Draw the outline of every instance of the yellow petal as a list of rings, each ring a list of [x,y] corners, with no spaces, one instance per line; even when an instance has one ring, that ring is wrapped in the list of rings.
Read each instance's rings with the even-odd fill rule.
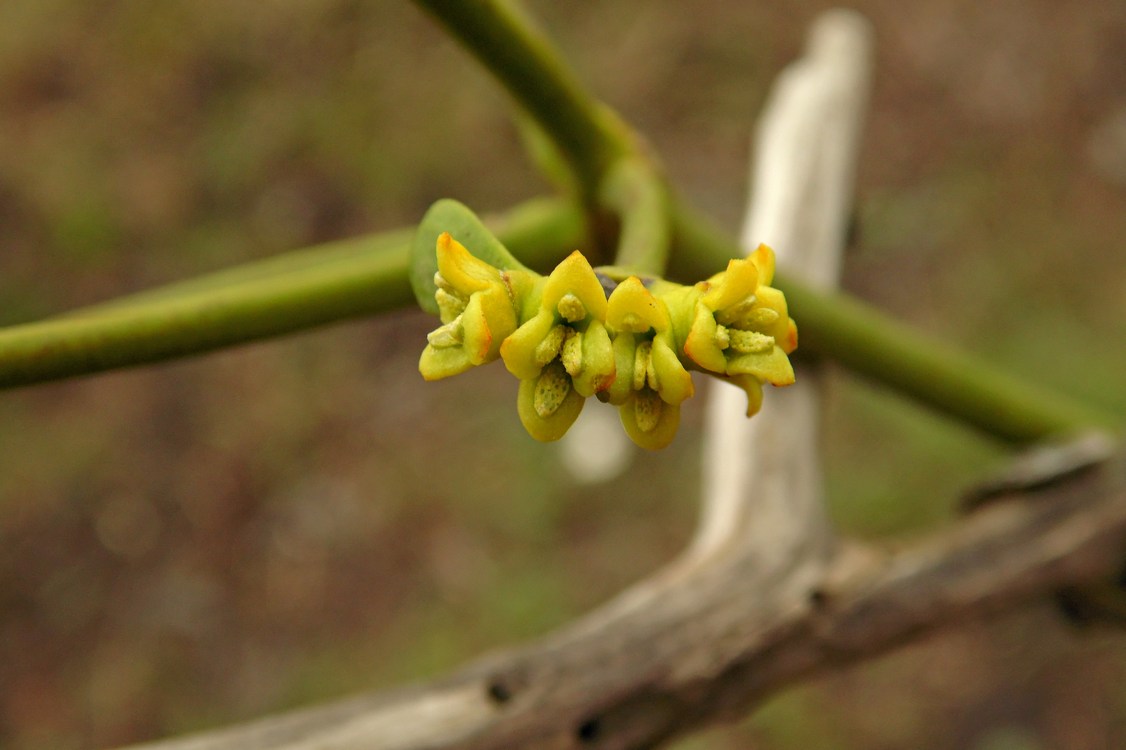
[[[473,294],[461,318],[463,330],[463,342],[461,347],[465,352],[470,362],[474,365],[482,364],[495,358],[494,339],[484,307],[484,297],[480,294]]]
[[[667,282],[662,282],[660,291],[653,291],[664,304],[669,316],[674,339],[678,342],[684,342],[687,337],[694,322],[696,313],[701,304],[702,294],[699,289],[694,286],[684,286]]]
[[[712,313],[703,303],[698,303],[696,310],[695,318],[684,345],[684,353],[704,370],[716,373],[723,373],[726,369],[726,358],[716,339],[718,328]]]
[[[626,402],[634,392],[632,386],[634,375],[634,366],[638,341],[635,336],[628,334],[622,334],[614,337],[612,341],[612,350],[614,359],[616,375],[606,391],[608,401],[613,404],[620,405]]]
[[[585,399],[572,388],[567,389],[566,394],[557,402],[552,404],[555,408],[544,417],[544,388],[540,387],[540,378],[526,379],[521,381],[518,394],[518,414],[527,432],[534,438],[542,442],[548,442],[560,439],[567,431],[577,418],[585,403]],[[562,366],[557,362],[548,366],[552,373],[544,373],[550,378],[556,376],[555,367],[562,373]],[[537,410],[537,389],[540,390],[540,408]],[[567,377],[564,371],[563,376]]]
[[[467,249],[446,232],[438,236],[436,248],[438,271],[451,286],[466,295],[473,292],[485,289],[492,283],[501,283],[499,270],[472,255]]]
[[[773,385],[780,386],[792,384],[795,378],[791,363],[785,353],[779,347],[774,347],[770,352],[762,353],[740,354],[728,360],[727,374],[732,375],[748,374],[754,376]]]
[[[589,396],[608,389],[615,380],[616,372],[615,358],[613,346],[605,326],[599,320],[591,320],[581,339],[581,348],[582,369],[574,380],[574,387],[582,396]]]
[[[617,286],[611,295],[608,303],[606,320],[609,327],[617,332],[646,333],[650,328],[660,331],[670,329],[671,323],[668,312],[663,303],[649,291],[637,277],[631,276]]]
[[[546,311],[542,311],[509,335],[500,345],[500,354],[507,369],[520,380],[538,377],[544,363],[537,361],[536,351],[543,340],[548,336],[555,324],[554,316]]]
[[[437,380],[464,372],[470,369],[474,366],[464,349],[460,347],[451,347],[439,348],[427,344],[422,353],[419,363],[419,370],[425,380],[432,381]]]
[[[694,386],[691,376],[680,362],[674,350],[669,344],[667,334],[659,335],[654,339],[651,352],[651,364],[657,375],[657,383],[659,394],[662,400],[669,404],[678,404],[690,397],[694,394]]]
[[[759,277],[758,283],[761,285],[768,285],[772,283],[775,271],[775,255],[773,250],[768,246],[764,244],[760,244],[749,256],[757,268]]]
[[[798,332],[796,324],[791,318],[788,322],[787,332],[784,338],[779,340],[779,345],[785,353],[789,354],[796,350],[798,343]]]
[[[744,374],[725,377],[721,378],[743,389],[747,395],[748,401],[746,416],[749,418],[757,414],[761,407],[763,399],[763,390],[761,381],[752,375],[748,375]]]
[[[554,313],[561,300],[567,295],[571,295],[578,300],[587,311],[587,316],[596,319],[605,319],[607,304],[606,295],[592,267],[582,253],[576,250],[555,267],[549,276],[545,286],[541,305],[545,308],[549,306]]]
[[[680,406],[666,403],[655,393],[647,389],[640,392],[635,392],[635,397],[619,407],[620,419],[627,434],[638,446],[651,450],[663,449],[671,443],[679,426]]]
[[[732,259],[725,272],[718,274],[704,284],[707,288],[702,300],[713,312],[738,304],[754,293],[759,284],[759,273],[754,263],[746,259]]]

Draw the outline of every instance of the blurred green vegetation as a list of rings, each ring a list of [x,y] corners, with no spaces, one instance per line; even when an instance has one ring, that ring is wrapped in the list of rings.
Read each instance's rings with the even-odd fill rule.
[[[515,384],[496,367],[425,386],[415,368],[429,319],[410,311],[177,363],[0,395],[0,745],[17,750],[99,747],[178,733],[435,674],[493,647],[538,634],[592,607],[678,552],[695,518],[699,403],[686,410],[684,434],[663,455],[636,455],[627,474],[592,487],[572,479],[554,448],[527,440],[515,415]],[[80,3],[76,0],[6,0],[0,4],[0,323],[16,322],[307,244],[415,222],[434,199],[453,196],[481,210],[499,208],[547,189],[522,155],[504,96],[410,4],[323,0]],[[877,81],[859,181],[859,241],[847,264],[846,286],[900,317],[1039,380],[1126,414],[1125,182],[1105,161],[1124,158],[1126,143],[1090,144],[1126,106],[1120,54],[1126,7],[1097,0],[978,3],[858,1],[878,29]],[[681,748],[1094,748],[1126,745],[1126,665],[1120,636],[1069,631],[1047,606],[964,628],[779,696],[746,722],[684,741]],[[593,89],[647,133],[684,193],[734,230],[742,208],[750,127],[775,73],[798,53],[808,22],[828,3],[698,3],[690,15],[676,2],[536,3],[529,3]],[[870,538],[917,533],[949,519],[957,492],[1003,459],[1002,447],[843,374],[832,381],[826,423],[828,491],[834,517],[844,530]]]

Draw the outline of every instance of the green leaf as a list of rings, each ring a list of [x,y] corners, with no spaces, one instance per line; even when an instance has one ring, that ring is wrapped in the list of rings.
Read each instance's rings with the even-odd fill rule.
[[[419,225],[411,247],[410,281],[413,292],[421,308],[432,314],[438,314],[435,292],[434,276],[437,270],[436,248],[437,238],[444,232],[449,232],[453,238],[466,247],[471,254],[497,268],[505,270],[529,270],[518,261],[469,208],[459,202],[449,199],[442,199],[433,204],[427,211]]]

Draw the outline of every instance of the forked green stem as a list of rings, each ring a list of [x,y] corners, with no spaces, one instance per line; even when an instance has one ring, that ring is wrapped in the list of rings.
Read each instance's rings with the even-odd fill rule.
[[[407,279],[408,243],[400,233],[365,237],[333,244],[319,251],[302,251],[50,319],[0,330],[0,387],[10,387],[173,358],[408,305],[413,300]],[[800,327],[801,351],[817,353],[1005,440],[1027,442],[1093,427],[1116,427],[1115,419],[1057,392],[1036,386],[949,345],[932,340],[845,295],[820,293],[783,277],[776,284],[784,290]],[[576,207],[552,201],[527,203],[498,226],[498,235],[523,261],[546,268],[584,241],[582,214]],[[673,202],[674,254],[671,275],[688,281],[708,277],[740,252],[733,241],[679,204]]]
[[[615,212],[620,218],[620,230],[614,265],[638,274],[659,276],[663,275],[668,260],[671,235],[668,216],[669,198],[667,186],[655,170],[651,160],[638,156],[619,159],[604,178],[601,198],[603,205]]]
[[[298,252],[81,310],[57,318],[0,330],[0,387],[9,387],[173,358],[403,306],[413,300],[408,281],[409,232],[358,238]],[[737,245],[674,198],[627,128],[580,87],[543,35],[509,5],[495,0],[415,0],[443,22],[511,92],[555,142],[579,178],[587,207],[599,203],[619,215],[622,230],[617,263],[636,271],[658,273],[669,259],[669,277],[691,282],[711,275],[740,253]],[[802,350],[820,353],[1003,439],[1024,442],[1054,434],[1110,425],[1111,419],[1060,394],[1026,383],[946,344],[933,341],[843,295],[818,293],[792,281],[779,280],[801,329]],[[542,268],[589,242],[584,214],[574,205],[548,201],[535,203],[511,213],[497,235],[524,263]],[[674,253],[667,253],[670,229]]]
[[[496,0],[414,0],[432,14],[493,74],[531,115],[574,170],[587,205],[607,210],[618,218],[620,231],[614,264],[641,273],[660,275],[668,258],[668,187],[652,156],[641,148],[638,140],[613,111],[599,103],[583,89],[546,36],[513,3]],[[588,255],[598,248],[585,248]]]
[[[617,158],[632,149],[629,132],[610,111],[587,94],[544,34],[512,4],[493,0],[415,0],[416,4],[429,12],[497,78],[555,142],[561,153],[574,168],[588,200],[596,194],[602,177]]]
[[[0,389],[171,359],[406,306],[414,301],[408,280],[409,250],[413,229],[334,242],[321,248],[303,250],[78,310],[47,320],[0,329]],[[534,201],[516,208],[497,227],[498,236],[531,266],[547,267],[585,240],[582,214],[570,204],[554,201]]]

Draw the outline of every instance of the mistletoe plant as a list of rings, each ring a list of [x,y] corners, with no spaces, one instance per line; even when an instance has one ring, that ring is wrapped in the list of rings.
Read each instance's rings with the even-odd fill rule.
[[[681,403],[695,393],[689,367],[734,382],[748,393],[748,417],[759,411],[764,381],[780,387],[794,382],[794,372],[787,355],[797,347],[797,329],[788,314],[784,294],[769,286],[774,270],[774,253],[763,244],[749,258],[730,261],[726,270],[690,287],[609,267],[595,269],[577,249],[544,277],[522,265],[465,205],[446,199],[435,204],[423,219],[412,249],[412,283],[420,306],[438,314],[443,325],[430,333],[418,367],[427,380],[441,379],[500,358],[508,370],[519,379],[518,412],[523,425],[535,439],[557,441],[574,422],[590,395],[617,406],[627,434],[640,446],[652,449],[667,447],[677,431]],[[469,245],[461,244],[449,230],[453,230]]]
[[[1117,426],[1106,415],[996,369],[944,343],[931,340],[846,296],[817,292],[774,273],[772,252],[761,247],[743,261],[738,247],[676,195],[644,139],[582,87],[546,38],[512,3],[499,0],[417,0],[507,88],[522,109],[534,157],[565,189],[560,197],[530,201],[483,222],[452,200],[437,202],[418,227],[330,243],[0,330],[0,389],[181,357],[417,303],[442,319],[423,352],[419,367],[426,378],[441,378],[499,358],[520,381],[517,412],[533,437],[548,441],[562,436],[590,395],[618,407],[627,432],[638,444],[656,449],[673,439],[681,405],[694,391],[689,371],[698,370],[735,383],[747,392],[750,414],[759,407],[762,384],[784,385],[794,379],[788,356],[798,343],[790,308],[802,322],[802,350],[823,355],[1006,440],[1024,442],[1095,426]],[[546,276],[528,270],[556,265]]]
[[[746,393],[748,416],[760,409],[764,383],[782,387],[795,381],[790,357],[799,341],[791,310],[801,322],[802,351],[826,357],[1008,441],[1020,443],[1117,423],[1106,415],[996,369],[944,342],[934,341],[843,295],[818,292],[776,273],[772,249],[760,244],[749,256],[678,196],[643,138],[582,88],[546,38],[507,0],[416,0],[488,69],[520,105],[533,157],[562,187],[560,195],[526,203],[484,220],[453,199],[437,201],[416,226],[292,253],[0,331],[0,389],[194,354],[416,303],[440,320],[422,350],[418,369],[428,381],[446,378],[497,360],[518,379],[517,414],[532,438],[552,442],[566,433],[590,397],[617,407],[624,429],[635,443],[650,450],[667,447],[678,429],[681,405],[694,394],[693,370],[733,383]],[[508,683],[490,679],[488,691],[459,694],[494,717],[501,703],[539,708],[537,701],[512,701]],[[1122,590],[1110,581],[1074,593],[1072,600],[1110,611]],[[817,618],[836,604],[820,587],[810,590],[806,566],[799,567],[803,595]],[[646,696],[663,703],[624,703],[631,717],[668,702],[645,671]],[[569,742],[600,742],[601,717],[584,719]],[[831,637],[801,651],[801,671],[809,673],[808,656],[836,643]],[[702,694],[694,673],[688,712]],[[745,558],[726,556],[738,574],[743,579]],[[944,596],[934,596],[937,607],[951,604]],[[414,721],[416,711],[398,713]],[[678,609],[673,624],[685,621]]]

